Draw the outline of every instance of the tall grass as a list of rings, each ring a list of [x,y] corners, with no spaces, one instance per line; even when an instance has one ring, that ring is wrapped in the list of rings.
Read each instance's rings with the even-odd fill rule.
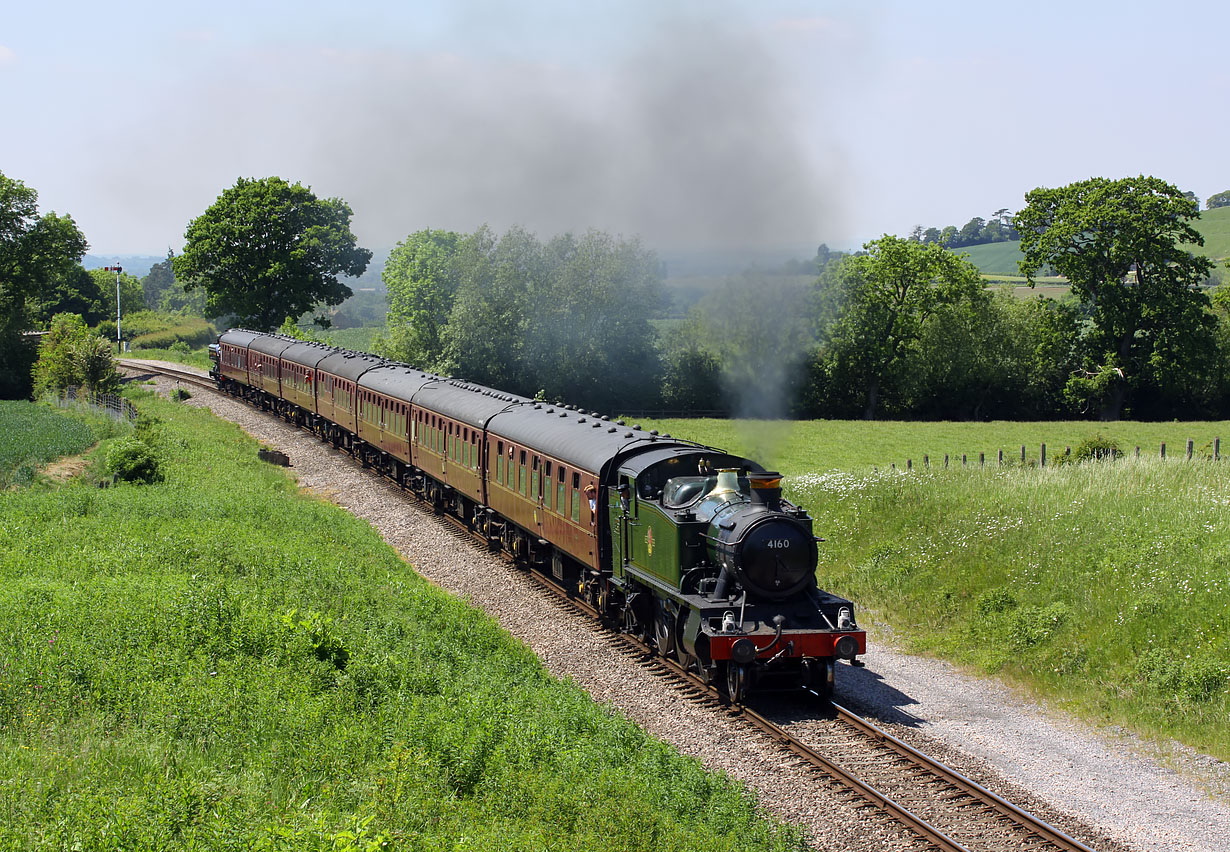
[[[1224,759],[1230,759],[1230,692],[1230,481],[1221,463],[1128,459],[1040,469],[963,469],[802,475],[789,480],[788,491],[809,507],[824,538],[819,576],[822,585],[849,595],[893,627],[894,635],[912,648],[1008,677],[1093,719],[1118,723],[1144,733],[1174,737]]]
[[[60,457],[81,453],[113,428],[105,418],[67,412],[27,401],[0,401],[0,490],[32,482],[39,467]]]
[[[53,490],[0,492],[0,819],[0,849],[670,849],[797,849],[798,839],[760,819],[744,789],[702,768],[546,673],[531,652],[482,614],[424,582],[364,523],[333,506],[301,495],[283,470],[259,463],[254,441],[201,411],[143,397],[141,410],[163,420],[142,430],[163,461],[164,483],[99,489],[84,481]]]

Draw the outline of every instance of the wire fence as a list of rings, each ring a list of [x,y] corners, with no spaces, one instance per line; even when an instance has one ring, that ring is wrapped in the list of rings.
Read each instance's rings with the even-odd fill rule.
[[[116,420],[126,420],[130,422],[135,422],[139,416],[137,410],[128,399],[112,394],[94,394],[77,387],[68,387],[57,397],[60,407],[87,406]]]

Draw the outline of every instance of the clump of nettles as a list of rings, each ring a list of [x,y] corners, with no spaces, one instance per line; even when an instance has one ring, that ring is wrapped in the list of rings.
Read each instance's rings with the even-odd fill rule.
[[[106,470],[115,480],[137,483],[155,483],[164,480],[160,461],[154,450],[143,441],[135,437],[125,437],[116,441],[107,453]]]

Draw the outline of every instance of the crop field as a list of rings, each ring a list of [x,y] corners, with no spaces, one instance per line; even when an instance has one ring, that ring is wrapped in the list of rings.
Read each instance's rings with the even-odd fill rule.
[[[90,419],[75,416],[46,406],[24,401],[0,401],[0,490],[31,482],[38,467],[60,457],[81,453],[95,443],[101,424],[91,425]]]
[[[1118,724],[1148,736],[1173,737],[1225,760],[1230,758],[1230,573],[1230,460],[1177,459],[1188,436],[1207,457],[1214,436],[1230,436],[1227,423],[1041,423],[1037,424],[845,423],[758,424],[755,428],[714,421],[671,421],[654,427],[742,451],[767,438],[775,441],[773,463],[788,475],[785,491],[813,514],[821,544],[820,584],[855,600],[904,647],[1003,677],[1094,722]],[[1042,439],[1054,451],[1097,432],[1118,439],[1129,458],[1041,467],[1019,464],[1019,443],[1029,443],[1034,463]],[[989,461],[1000,446],[1016,453],[1017,464],[961,467],[958,454],[985,451]],[[1168,459],[1157,458],[1160,441],[1168,442]],[[929,450],[933,466],[922,470],[919,460]],[[905,456],[916,460],[912,472],[903,470]],[[1130,454],[1136,443],[1143,445],[1139,461]],[[949,469],[935,462],[950,451]]]
[[[760,819],[746,790],[659,743],[576,688],[549,676],[531,652],[484,615],[423,581],[363,522],[325,501],[300,494],[285,470],[256,461],[257,445],[236,428],[195,409],[140,395],[134,400],[148,419],[138,433],[163,460],[164,482],[98,489],[90,480],[0,494],[0,850],[133,849],[357,850],[362,849],[798,849],[799,838]]]

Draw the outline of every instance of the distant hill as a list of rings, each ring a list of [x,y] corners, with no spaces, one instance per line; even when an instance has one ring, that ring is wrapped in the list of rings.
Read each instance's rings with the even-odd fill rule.
[[[165,260],[165,255],[161,256],[102,256],[86,254],[81,262],[85,269],[96,269],[111,266],[121,266],[124,272],[140,278],[146,277],[153,265]]]
[[[955,251],[967,253],[971,262],[978,266],[985,276],[1006,280],[1020,277],[1018,263],[1023,257],[1019,247],[1019,241],[1012,241],[963,247]],[[1196,223],[1196,229],[1206,238],[1204,247],[1190,246],[1193,251],[1204,254],[1221,267],[1215,273],[1217,278],[1226,279],[1224,262],[1230,258],[1230,206],[1202,212],[1200,218]]]

